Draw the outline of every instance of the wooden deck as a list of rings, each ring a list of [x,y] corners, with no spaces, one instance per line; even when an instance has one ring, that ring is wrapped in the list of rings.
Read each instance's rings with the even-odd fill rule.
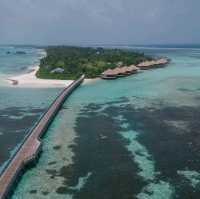
[[[1,174],[0,179],[0,199],[4,199],[8,197],[9,194],[13,187],[13,185],[17,180],[17,179],[21,172],[27,164],[28,163],[36,159],[41,149],[41,143],[40,139],[49,126],[49,125],[52,121],[62,105],[67,97],[68,97],[73,90],[81,84],[84,79],[84,75],[79,78],[79,79],[75,81],[61,92],[60,94],[51,105],[47,111],[39,121],[33,129],[27,136],[19,149],[10,161],[6,168],[5,168]]]

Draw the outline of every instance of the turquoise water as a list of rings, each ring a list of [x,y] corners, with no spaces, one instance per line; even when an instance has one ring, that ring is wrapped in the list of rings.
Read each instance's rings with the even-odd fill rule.
[[[85,83],[79,88],[72,95],[66,102],[44,137],[43,142],[43,152],[37,165],[26,173],[22,178],[12,198],[16,199],[35,198],[87,199],[91,198],[100,199],[127,199],[131,198],[144,199],[184,199],[193,198],[198,199],[200,195],[200,158],[199,154],[200,148],[199,136],[200,96],[200,49],[139,49],[149,54],[159,56],[168,56],[172,61],[167,67],[146,71],[142,71],[138,74],[113,81],[98,80],[91,83]]]
[[[45,54],[43,49],[28,47],[4,46],[0,46],[0,171],[1,171],[20,145],[22,141],[32,127],[45,111],[58,94],[61,89],[55,88],[23,88],[12,86],[4,80],[10,76],[14,76],[14,75],[27,73],[31,68],[39,63],[39,59]]]
[[[26,72],[31,67],[39,64],[39,59],[45,55],[45,53],[43,49],[35,48],[31,47],[13,46],[0,46],[0,71],[1,75],[7,75],[12,74],[10,75],[16,74],[20,74]]]

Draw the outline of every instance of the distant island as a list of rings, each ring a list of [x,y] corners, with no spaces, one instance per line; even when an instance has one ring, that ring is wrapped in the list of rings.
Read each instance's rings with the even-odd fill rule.
[[[24,51],[16,51],[15,55],[16,54],[21,55],[25,55],[27,53]]]
[[[24,51],[17,51],[13,54],[20,55],[25,55],[27,53]],[[12,54],[12,52],[11,51],[7,51],[6,54],[9,55],[7,54]]]
[[[85,73],[86,78],[91,78],[102,77],[106,79],[113,78],[130,74],[135,73],[137,69],[137,66],[142,69],[145,69],[167,63],[169,60],[161,58],[163,59],[156,60],[151,57],[138,52],[134,52],[129,50],[115,49],[94,48],[76,47],[59,46],[55,47],[50,47],[46,48],[47,56],[40,60],[40,67],[36,74],[37,78],[48,79],[68,79],[76,79]]]

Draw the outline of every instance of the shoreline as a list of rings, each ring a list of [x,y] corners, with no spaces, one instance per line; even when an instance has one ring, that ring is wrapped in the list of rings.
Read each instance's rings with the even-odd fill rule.
[[[41,79],[36,76],[37,71],[39,70],[39,66],[34,66],[36,67],[32,67],[27,73],[9,77],[4,80],[12,86],[19,87],[24,87],[39,88],[58,87],[66,87],[70,85],[74,80],[68,80],[50,79]],[[83,83],[83,84],[87,84],[91,83],[100,79],[101,78],[97,78],[93,79],[85,79]]]
[[[24,74],[19,74],[17,75],[4,78],[4,80],[12,86],[19,87],[38,88],[59,87],[68,87],[74,80],[51,79],[42,79],[37,77],[36,74],[40,69],[40,65],[36,65],[29,68],[29,70]],[[87,79],[85,79],[83,84],[87,84],[95,82],[101,79],[117,79],[118,77],[122,77],[134,74],[138,72],[140,70],[146,70],[154,68],[159,68],[157,67],[163,66],[169,63],[170,62],[168,58],[164,58],[155,59],[148,61],[143,61],[136,65],[131,65],[127,66],[125,65],[119,66],[113,69],[108,69],[99,75],[99,77]],[[44,49],[45,55],[47,57],[47,53]]]
[[[70,85],[74,80],[69,80],[49,79],[41,79],[36,76],[36,74],[40,67],[38,65],[36,66],[31,68],[27,73],[14,76],[6,78],[5,80],[11,85],[17,87],[26,87],[39,88],[58,87],[66,87]],[[163,66],[169,63],[169,60],[167,59],[159,59],[163,61],[163,63],[158,63],[160,64],[155,63],[155,59],[154,61],[150,61],[142,62],[139,64],[137,66],[139,70],[146,70],[159,67],[159,66]],[[109,79],[111,78],[104,77],[106,78],[102,78],[102,74],[101,77],[97,78],[89,79],[85,79],[83,83],[83,84],[87,84],[92,83],[101,79]]]
[[[36,74],[39,69],[39,66],[35,66],[27,73],[6,78],[6,81],[11,85],[17,87],[53,87],[65,87],[70,85],[73,81],[74,80],[65,80],[47,79],[40,79],[36,77]]]

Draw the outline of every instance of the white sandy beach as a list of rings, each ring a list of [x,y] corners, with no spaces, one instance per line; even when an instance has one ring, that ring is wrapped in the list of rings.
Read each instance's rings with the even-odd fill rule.
[[[39,66],[36,66],[31,72],[24,74],[11,77],[7,78],[6,80],[12,85],[18,87],[64,87],[69,85],[74,81],[72,80],[64,80],[46,79],[40,79],[36,77],[36,73],[39,68]]]

